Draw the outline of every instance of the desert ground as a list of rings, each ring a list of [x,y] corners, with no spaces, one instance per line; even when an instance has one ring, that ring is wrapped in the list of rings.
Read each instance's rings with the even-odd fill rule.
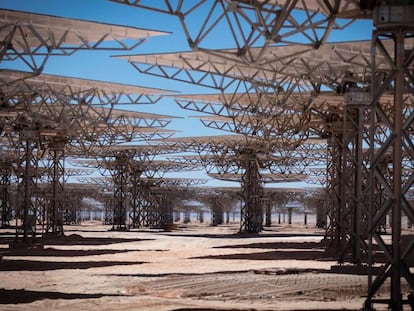
[[[13,230],[1,229],[0,250],[2,257],[0,264],[0,310],[43,310],[230,310],[360,310],[366,294],[367,275],[350,273],[346,266],[339,267],[334,257],[329,255],[321,242],[324,232],[311,224],[278,224],[268,228],[258,235],[238,235],[239,224],[235,222],[214,227],[207,224],[196,223],[180,224],[170,232],[146,229],[121,232],[109,231],[110,227],[96,221],[90,221],[74,226],[67,226],[63,237],[49,238],[29,249],[9,248],[9,244],[13,239]]]

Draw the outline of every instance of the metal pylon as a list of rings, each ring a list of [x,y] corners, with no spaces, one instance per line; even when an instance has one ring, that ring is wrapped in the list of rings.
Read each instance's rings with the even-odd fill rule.
[[[172,227],[173,221],[173,202],[171,197],[167,194],[160,194],[159,197],[160,204],[159,207],[160,220],[159,227],[162,229],[167,229],[167,230]]]
[[[140,181],[141,177],[140,178],[142,171],[137,170],[132,173],[130,177],[131,181],[130,189],[131,193],[131,203],[130,201],[131,208],[129,212],[130,224],[130,228],[138,228],[143,226],[143,200],[140,189],[141,185]]]
[[[272,224],[272,213],[273,203],[271,199],[270,198],[266,198],[266,199],[262,201],[265,203],[265,225],[266,227],[270,227]]]
[[[12,172],[11,163],[8,161],[3,161],[0,164],[0,203],[1,213],[0,215],[1,219],[0,228],[4,228],[9,227],[12,216],[11,214],[10,197],[11,178]]]
[[[328,218],[328,222],[325,235],[325,239],[329,242],[329,246],[338,250],[341,249],[343,238],[343,227],[342,229],[343,211],[341,210],[342,188],[341,182],[342,178],[342,141],[343,137],[342,122],[337,118],[330,117],[334,119],[329,122],[330,129],[329,130],[328,146],[327,150],[328,154],[327,173],[328,197],[325,203]]]
[[[345,104],[343,120],[342,177],[341,183],[342,187],[342,197],[340,209],[343,215],[341,223],[342,232],[341,237],[343,239],[341,251],[339,258],[339,262],[350,261],[356,264],[360,264],[368,259],[362,256],[368,252],[367,237],[368,211],[367,190],[367,177],[366,164],[369,162],[367,148],[364,148],[366,135],[368,128],[370,95],[368,91],[363,88],[352,87],[345,92]]]
[[[376,28],[373,33],[372,44],[372,106],[370,140],[371,156],[371,163],[369,171],[370,204],[369,219],[369,235],[370,251],[368,289],[368,296],[365,303],[365,310],[372,310],[374,304],[379,303],[387,304],[390,310],[403,310],[404,303],[413,305],[414,277],[409,268],[413,265],[408,259],[413,252],[414,240],[412,236],[403,235],[402,226],[402,217],[404,213],[412,223],[414,219],[414,208],[408,200],[408,191],[413,188],[414,178],[413,166],[414,162],[414,147],[412,133],[414,116],[413,99],[413,92],[414,77],[413,73],[414,51],[412,39],[414,35],[414,24],[412,17],[414,10],[414,5],[380,6],[376,12],[375,24]],[[387,259],[377,275],[372,274],[375,258],[372,248],[377,244]],[[384,236],[379,228],[387,214],[391,217],[391,238]],[[389,297],[377,300],[376,295],[388,279],[390,283],[390,292]],[[381,97],[388,93],[393,94],[394,98],[392,105],[382,102]],[[377,201],[377,189],[383,190],[383,200]],[[403,284],[407,284],[409,291],[405,290]]]
[[[261,179],[259,169],[259,162],[257,158],[257,154],[255,150],[244,149],[242,152],[243,154],[242,164],[244,171],[242,178],[242,199],[243,199],[241,211],[241,217],[240,232],[257,233],[263,229],[263,216],[262,199],[263,191],[261,183]]]
[[[37,154],[38,150],[38,131],[34,130],[24,130],[20,132],[20,150],[21,152],[19,160],[20,168],[17,173],[18,175],[18,187],[17,185],[18,204],[16,212],[16,240],[26,242],[30,242],[29,238],[34,240],[36,236],[36,226],[40,217],[38,207],[36,204],[37,186],[36,184],[38,175],[38,158]],[[39,221],[43,223],[43,218]]]
[[[48,194],[50,197],[46,209],[47,209],[46,216],[46,233],[53,234],[63,235],[63,222],[64,200],[64,153],[65,143],[50,143],[49,150],[51,154],[50,175],[49,177],[51,190]]]
[[[116,156],[115,163],[116,168],[113,173],[114,189],[114,195],[113,218],[113,223],[112,230],[119,231],[127,230],[126,216],[127,210],[127,195],[128,191],[127,190],[129,179],[128,164],[128,160],[125,155],[121,154],[121,155]]]
[[[212,216],[212,225],[215,226],[222,224],[223,224],[223,214],[224,210],[223,205],[219,198],[215,198],[213,202],[212,203],[212,210],[211,208]]]

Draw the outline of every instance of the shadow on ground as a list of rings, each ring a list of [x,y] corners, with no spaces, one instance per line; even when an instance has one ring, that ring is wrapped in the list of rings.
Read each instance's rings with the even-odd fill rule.
[[[129,265],[133,265],[142,264],[145,262],[137,262],[115,261],[99,261],[69,262],[41,261],[21,260],[13,260],[3,259],[0,263],[0,271],[44,271],[66,269],[84,269],[105,267],[121,265],[124,266]]]
[[[119,295],[95,294],[69,293],[54,292],[42,291],[32,291],[21,289],[7,290],[9,289],[0,289],[0,304],[12,304],[29,303],[33,302],[37,300],[48,299],[95,299],[100,298],[106,296],[121,296]]]
[[[108,276],[127,277],[153,278],[156,277],[190,277],[216,275],[238,275],[252,273],[256,274],[271,275],[284,275],[288,274],[313,273],[330,273],[330,270],[322,269],[306,269],[298,268],[286,269],[279,268],[275,269],[266,269],[244,270],[238,270],[218,271],[207,273],[171,273],[149,274],[107,274]]]
[[[321,242],[270,242],[268,243],[255,243],[247,244],[231,245],[217,246],[213,248],[244,248],[267,249],[319,249],[323,248],[323,246]]]
[[[120,243],[136,242],[143,241],[148,241],[152,239],[122,238],[115,238],[93,237],[83,237],[77,234],[70,234],[72,235],[53,237],[46,237],[42,239],[42,242],[49,245],[110,245]]]
[[[251,309],[253,308],[247,309],[228,309],[210,308],[181,308],[177,309],[170,310],[172,311],[257,311],[257,309]],[[340,310],[347,311],[354,311],[350,309],[318,309],[318,311],[342,311]],[[360,309],[355,309],[355,311],[359,310]],[[296,310],[291,310],[294,311]]]
[[[153,239],[122,238],[115,238],[93,237],[83,237],[77,234],[69,234],[71,235],[55,236],[49,236],[39,237],[32,241],[29,242],[36,243],[40,243],[46,245],[110,245],[120,243],[136,242],[145,241],[149,241]],[[23,243],[18,239],[16,240],[14,236],[4,234],[0,235],[0,244],[10,244]]]
[[[226,309],[208,308],[180,308],[178,309],[174,309],[171,311],[255,311],[258,309]]]
[[[318,242],[274,242],[256,243],[218,246],[214,248],[243,249],[243,248],[260,249],[270,249],[274,251],[269,252],[244,254],[235,254],[216,256],[208,256],[203,258],[218,259],[239,259],[262,260],[308,260],[331,261],[338,261],[341,254],[339,250],[323,241]],[[381,251],[378,246],[372,246],[376,253],[374,260],[378,263],[385,263],[386,259],[384,255]],[[348,252],[343,254],[342,253],[344,262],[352,262],[351,254]],[[362,262],[367,262],[368,258],[365,252],[362,256]]]
[[[263,235],[250,233],[248,234],[244,233],[224,234],[190,234],[186,233],[184,234],[172,232],[173,233],[160,233],[160,235],[174,236],[183,237],[204,238],[219,239],[238,239],[261,238],[275,238],[279,237],[283,238],[290,237],[295,237],[318,236],[323,237],[323,235],[315,233],[304,234],[286,233],[281,234],[275,233]]]
[[[192,257],[192,259],[218,259],[241,260],[310,260],[331,261],[335,261],[338,259],[336,257],[327,255],[324,251],[301,251],[291,250],[289,251],[273,251],[257,253],[241,253],[222,255],[214,255],[199,257]]]
[[[109,249],[87,250],[66,250],[50,248],[38,249],[33,249],[18,248],[14,249],[7,249],[0,251],[0,255],[7,256],[26,256],[59,257],[74,257],[87,256],[108,255],[125,253],[130,252],[139,252],[144,250],[134,249],[115,250]],[[166,250],[150,250],[160,252]]]

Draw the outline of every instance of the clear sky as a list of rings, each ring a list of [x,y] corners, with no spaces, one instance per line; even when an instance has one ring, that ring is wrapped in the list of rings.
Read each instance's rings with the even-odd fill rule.
[[[11,9],[95,21],[171,32],[172,34],[163,36],[153,37],[133,51],[124,52],[124,54],[157,53],[183,51],[190,50],[187,43],[178,19],[177,17],[140,9],[134,8],[104,0],[0,0],[0,7],[4,9]],[[124,60],[109,57],[120,52],[84,51],[68,57],[51,57],[45,65],[44,73],[107,81],[118,83],[122,83],[173,90],[178,90],[182,93],[204,93],[212,91],[190,85],[139,74],[133,67]],[[169,128],[180,131],[179,136],[198,136],[228,134],[227,132],[222,132],[204,127],[199,120],[189,117],[197,113],[185,111],[179,108],[171,98],[164,98],[154,106],[138,106],[137,110],[184,117],[173,121]],[[341,32],[332,34],[329,41],[344,41],[370,39],[372,27],[370,22],[358,22]],[[225,37],[217,37],[217,46],[227,47],[231,48],[233,46],[225,46],[228,42]],[[200,177],[206,177],[201,172],[196,172],[191,176]],[[207,185],[225,185],[226,183],[211,182]],[[190,173],[180,174],[187,177]],[[235,187],[235,184],[227,184]]]

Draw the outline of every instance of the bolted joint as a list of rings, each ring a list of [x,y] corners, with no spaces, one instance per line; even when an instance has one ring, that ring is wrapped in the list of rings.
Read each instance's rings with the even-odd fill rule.
[[[247,48],[245,47],[240,47],[242,48],[238,48],[237,51],[237,56],[240,57],[245,56],[247,53]]]
[[[199,47],[198,49],[198,42],[193,41],[192,39],[188,39],[188,44],[192,51],[198,51]]]

